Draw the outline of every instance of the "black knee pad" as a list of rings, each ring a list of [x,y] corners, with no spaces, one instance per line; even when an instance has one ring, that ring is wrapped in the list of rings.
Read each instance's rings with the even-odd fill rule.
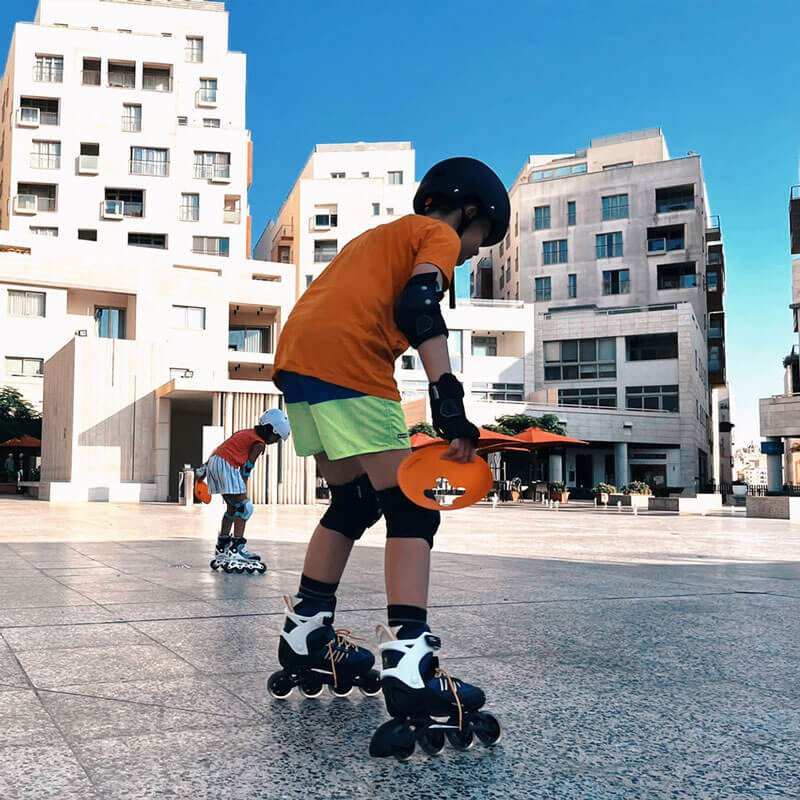
[[[377,492],[387,527],[387,538],[420,538],[425,540],[432,549],[434,536],[440,524],[440,512],[419,506],[407,498],[398,486]]]
[[[322,525],[355,541],[361,537],[366,529],[376,523],[381,518],[381,509],[377,494],[365,474],[350,483],[338,486],[330,485],[331,503],[321,520]]]

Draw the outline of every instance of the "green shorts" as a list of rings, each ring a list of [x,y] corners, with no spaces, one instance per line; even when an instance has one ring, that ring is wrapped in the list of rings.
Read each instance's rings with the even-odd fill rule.
[[[284,394],[286,409],[292,429],[292,438],[297,455],[304,457],[324,452],[331,461],[349,457],[395,450],[407,450],[410,446],[406,421],[400,403],[394,400],[371,396],[314,378],[282,370],[280,377],[280,387]]]

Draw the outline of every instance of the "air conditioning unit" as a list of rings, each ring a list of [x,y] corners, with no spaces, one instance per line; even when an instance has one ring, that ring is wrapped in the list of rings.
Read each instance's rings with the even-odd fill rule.
[[[38,210],[38,199],[36,195],[28,195],[22,194],[14,197],[13,206],[15,214],[35,215]]]
[[[24,107],[17,108],[16,118],[17,126],[22,127],[38,128],[40,125],[40,111],[38,108]]]
[[[100,171],[100,163],[99,156],[89,155],[81,155],[77,157],[77,173],[82,174],[97,175]]]
[[[103,219],[114,220],[122,220],[124,217],[124,202],[120,201],[106,200],[101,203],[101,216]]]

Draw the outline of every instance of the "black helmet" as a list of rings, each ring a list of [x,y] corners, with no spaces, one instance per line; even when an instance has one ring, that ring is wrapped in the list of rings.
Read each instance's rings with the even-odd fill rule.
[[[501,241],[507,233],[510,219],[510,204],[508,194],[502,182],[492,169],[480,161],[466,157],[456,157],[439,162],[425,174],[414,198],[413,207],[416,214],[424,214],[432,207],[442,202],[448,208],[458,208],[473,202],[480,209],[478,218],[490,220],[491,230],[482,245],[491,246]],[[463,232],[465,224],[459,232]]]

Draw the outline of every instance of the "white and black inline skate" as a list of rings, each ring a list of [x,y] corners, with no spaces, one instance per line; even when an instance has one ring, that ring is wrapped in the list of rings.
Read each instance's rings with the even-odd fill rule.
[[[468,750],[477,738],[484,746],[492,746],[501,739],[500,723],[492,714],[480,710],[485,702],[484,691],[453,677],[439,667],[438,659],[434,654],[441,646],[440,638],[427,631],[412,639],[399,639],[383,626],[378,626],[382,665],[381,682],[388,712],[392,718],[377,729],[370,742],[370,755],[376,757],[393,756],[399,760],[409,759],[417,744],[429,755],[439,755],[447,742],[457,750]]]
[[[214,570],[222,569],[227,573],[246,574],[264,574],[267,568],[258,554],[252,553],[246,549],[246,539],[242,537],[220,536],[216,544],[214,557],[210,563],[210,567]]]
[[[348,696],[357,686],[364,695],[373,696],[380,693],[380,674],[373,668],[375,660],[372,652],[355,644],[349,631],[333,628],[334,608],[319,611],[311,615],[302,615],[301,599],[286,597],[286,621],[280,638],[278,658],[282,668],[268,677],[267,688],[271,695],[278,699],[287,698],[296,685],[306,698],[318,697],[327,684],[331,693],[338,697]]]

